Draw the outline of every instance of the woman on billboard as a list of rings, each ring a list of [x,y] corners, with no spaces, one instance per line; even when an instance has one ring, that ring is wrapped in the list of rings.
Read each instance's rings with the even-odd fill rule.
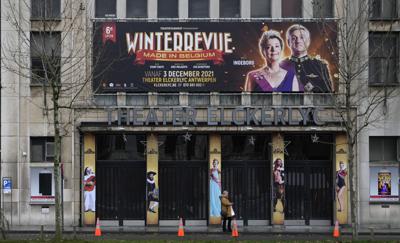
[[[345,185],[346,187],[345,179],[347,175],[347,172],[346,167],[343,161],[340,161],[339,164],[339,169],[336,173],[336,187],[337,199],[339,206],[340,207],[336,210],[340,213],[343,209],[344,205],[344,197],[343,193],[345,192]]]
[[[294,92],[303,91],[293,71],[286,70],[280,67],[280,63],[284,47],[282,37],[281,39],[280,33],[274,30],[269,30],[263,33],[259,41],[259,50],[265,60],[265,65],[259,69],[251,71],[247,74],[245,86],[245,91],[260,92]]]
[[[221,184],[220,175],[221,171],[218,168],[219,162],[217,159],[213,159],[212,165],[212,169],[210,169],[210,216],[218,217],[220,216],[221,208],[221,202],[219,198],[221,194]]]

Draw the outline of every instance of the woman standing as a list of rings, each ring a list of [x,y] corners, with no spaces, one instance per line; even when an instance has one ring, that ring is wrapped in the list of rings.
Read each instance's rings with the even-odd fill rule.
[[[226,232],[226,222],[228,219],[228,231],[230,232],[232,231],[231,226],[231,221],[233,216],[233,211],[232,207],[233,203],[231,202],[230,201],[228,197],[228,191],[225,190],[221,196],[220,197],[222,206],[221,211],[221,215],[223,219],[223,223],[222,226],[223,232]]]
[[[211,171],[210,169],[210,216],[212,216],[216,217],[220,216],[221,208],[221,200],[220,202],[219,197],[221,194],[221,189],[220,170],[218,169],[219,163],[217,159],[213,159]]]

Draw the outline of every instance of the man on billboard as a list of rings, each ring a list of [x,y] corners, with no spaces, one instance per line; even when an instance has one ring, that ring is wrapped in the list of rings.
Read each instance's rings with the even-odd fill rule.
[[[157,174],[157,173],[153,171],[149,171],[147,174],[146,186],[147,194],[147,209],[152,213],[156,213],[155,209],[157,208],[159,200],[159,193],[154,176]]]
[[[286,35],[287,43],[291,49],[292,57],[284,59],[281,63],[281,67],[287,70],[291,70],[295,72],[299,81],[304,88],[304,91],[309,92],[321,93],[332,92],[332,83],[330,79],[328,68],[326,62],[317,58],[308,55],[308,49],[311,42],[309,29],[299,24],[294,24],[288,28]]]

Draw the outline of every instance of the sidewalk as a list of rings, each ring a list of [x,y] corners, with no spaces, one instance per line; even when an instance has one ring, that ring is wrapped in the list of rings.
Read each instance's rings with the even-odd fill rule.
[[[334,226],[242,226],[238,228],[240,234],[305,234],[328,235],[332,234]],[[145,234],[157,233],[162,234],[176,234],[178,229],[178,224],[176,227],[164,226],[160,227],[156,226],[145,227],[141,226],[126,226],[120,227],[102,226],[101,229],[103,233],[118,234],[124,233]],[[363,227],[359,229],[360,235],[396,235],[400,236],[400,228],[369,228]],[[224,234],[219,226],[185,226],[185,232],[189,233],[212,234]],[[8,233],[15,234],[23,234],[40,233],[41,230],[41,226],[11,226]],[[64,233],[89,234],[93,234],[95,227],[73,227],[69,226],[64,228]],[[43,226],[43,233],[49,233],[54,232],[54,226]],[[351,235],[351,228],[342,227],[340,231],[344,235]]]

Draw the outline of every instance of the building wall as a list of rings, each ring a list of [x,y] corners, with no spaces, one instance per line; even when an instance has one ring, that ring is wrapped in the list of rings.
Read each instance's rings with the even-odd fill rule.
[[[31,187],[30,172],[34,166],[30,162],[30,136],[52,136],[54,133],[51,122],[44,116],[41,108],[43,100],[43,95],[41,87],[31,87],[29,78],[24,75],[19,76],[11,71],[2,67],[1,96],[1,177],[12,177],[13,183],[12,195],[6,195],[2,198],[5,214],[13,225],[54,225],[54,206],[43,204],[35,205],[30,201]],[[62,151],[62,160],[64,164],[65,177],[64,186],[64,211],[65,225],[78,225],[81,219],[82,199],[81,188],[82,135],[78,129],[80,122],[107,121],[107,115],[104,111],[105,105],[97,105],[108,98],[105,96],[91,97],[91,85],[87,85],[77,103],[78,108],[73,111],[74,122],[66,128],[70,132],[63,138]],[[400,205],[391,203],[388,208],[383,208],[381,204],[369,204],[369,136],[400,136],[400,99],[392,99],[389,103],[384,122],[380,122],[368,127],[360,134],[358,142],[359,194],[360,204],[359,217],[361,225],[388,225],[394,227],[399,225]],[[9,64],[5,66],[17,68],[12,62],[7,62],[6,55],[15,50],[22,50],[24,54],[29,53],[29,46],[23,42],[5,16],[9,15],[10,2],[14,5],[15,13],[25,17],[29,16],[29,9],[23,4],[23,0],[1,0],[2,19],[1,24],[2,58]],[[89,34],[91,22],[87,20],[94,16],[94,0],[85,5],[83,18],[76,24],[77,28],[73,35],[69,36],[72,50],[80,39],[83,44],[85,29]],[[271,0],[271,15],[273,19],[281,18],[281,12],[282,4],[280,0]],[[245,19],[250,18],[250,6],[251,0],[241,0],[241,17]],[[152,19],[157,18],[157,0],[148,0],[148,17]],[[179,0],[179,18],[188,18],[188,0]],[[219,18],[219,0],[210,0],[210,18]],[[303,0],[303,18],[312,18],[312,0]],[[127,0],[117,0],[117,18],[125,18],[125,4]],[[85,64],[77,70],[75,80],[84,80],[86,69]],[[241,105],[250,105],[251,94],[241,93]],[[29,34],[30,25],[21,18],[22,30],[21,34]],[[148,104],[157,106],[157,94],[148,94]],[[210,105],[218,105],[218,94],[212,93],[210,99]],[[124,105],[124,94],[118,94],[117,102],[111,106]],[[180,93],[180,99],[183,105],[187,105],[187,93]],[[21,55],[21,64],[29,66],[29,58]],[[305,104],[314,105],[311,101],[313,96],[305,96]],[[325,116],[331,118],[336,116],[333,111],[326,111]],[[396,21],[393,30],[400,31],[400,24]],[[77,11],[77,6],[71,3],[70,10]],[[274,101],[281,101],[280,95],[274,95]],[[332,127],[330,131],[340,131],[341,127]],[[335,6],[342,7],[342,1],[337,0]],[[51,163],[37,165],[52,168]],[[90,65],[91,60],[87,57],[86,65]],[[67,120],[69,111],[62,115]],[[49,206],[49,213],[42,209]],[[238,129],[236,128],[226,128],[225,131]],[[302,127],[296,131],[304,131]],[[4,49],[8,46],[14,49]],[[339,8],[335,11],[340,13]],[[270,128],[265,130],[274,130]]]
[[[386,88],[389,90],[386,101],[381,102],[376,111],[372,113],[370,123],[366,128],[362,130],[358,137],[357,144],[358,173],[359,173],[358,181],[359,203],[359,221],[362,226],[375,226],[379,228],[391,227],[395,228],[400,226],[400,221],[396,219],[400,216],[400,205],[397,203],[378,203],[370,201],[370,181],[372,177],[370,173],[370,168],[375,164],[371,161],[370,154],[371,154],[369,141],[371,137],[400,137],[400,127],[399,123],[400,115],[400,103],[398,86]],[[370,20],[368,24],[365,28],[368,29],[361,38],[368,38],[368,33],[377,32],[391,32],[399,36],[400,25],[399,21],[381,20],[382,21]],[[368,86],[367,82],[361,83],[363,88],[358,91],[360,103],[358,110],[361,112],[366,109],[371,102],[374,92],[381,89]],[[371,42],[363,44],[363,57],[367,58],[372,55],[372,50],[369,45]],[[382,164],[383,167],[396,165],[399,170],[399,140],[397,140],[397,162],[386,162]],[[360,80],[368,80],[368,69],[361,74]],[[399,1],[396,1],[395,11],[398,15],[400,10]],[[392,184],[399,185],[400,181],[396,181],[396,179],[392,179]],[[359,125],[364,124],[360,118]]]
[[[29,37],[31,28],[30,21],[30,1],[19,0],[15,1],[1,0],[2,15],[1,22],[2,39],[2,64],[1,97],[1,137],[1,150],[3,151],[1,159],[1,177],[12,177],[12,194],[2,194],[2,206],[11,225],[54,225],[54,207],[53,203],[36,202],[31,199],[32,183],[32,178],[36,178],[31,173],[39,168],[52,171],[53,167],[52,163],[31,163],[30,137],[39,137],[54,136],[54,129],[51,120],[51,111],[48,117],[44,115],[43,106],[43,87],[32,86],[29,73],[30,59]],[[74,135],[75,129],[67,124],[70,112],[61,112],[62,125],[64,125],[61,158],[64,169],[64,225],[79,225],[79,215],[74,215],[76,203],[80,208],[79,193],[79,182],[80,178],[79,161],[75,165],[73,155],[75,151],[74,143],[76,143]],[[66,38],[68,45],[62,47],[65,55],[70,50],[79,50],[78,43],[84,36],[78,28],[85,25],[85,17],[77,19],[69,34]],[[74,11],[80,6],[76,2],[62,1],[63,6],[66,6],[63,16],[75,16]],[[85,75],[84,69],[85,65],[75,68],[74,78],[69,79],[76,81]],[[62,20],[55,29],[61,29],[63,24],[68,24],[67,20]],[[20,32],[16,31],[12,20],[21,28]],[[39,30],[37,23],[32,25],[32,30]],[[64,67],[69,69],[73,66],[72,62]],[[47,101],[51,101],[49,96]],[[77,141],[79,145],[79,135]]]
[[[400,215],[400,204],[370,203],[370,167],[372,163],[370,161],[370,147],[369,140],[371,136],[390,137],[400,137],[400,128],[399,123],[400,115],[400,99],[396,97],[389,101],[387,114],[385,116],[381,109],[376,116],[381,116],[385,120],[376,122],[361,133],[358,140],[359,148],[359,182],[360,204],[360,223],[363,225],[371,225],[379,227],[399,227],[400,221],[397,219]],[[392,181],[392,183],[400,183],[399,181]]]

